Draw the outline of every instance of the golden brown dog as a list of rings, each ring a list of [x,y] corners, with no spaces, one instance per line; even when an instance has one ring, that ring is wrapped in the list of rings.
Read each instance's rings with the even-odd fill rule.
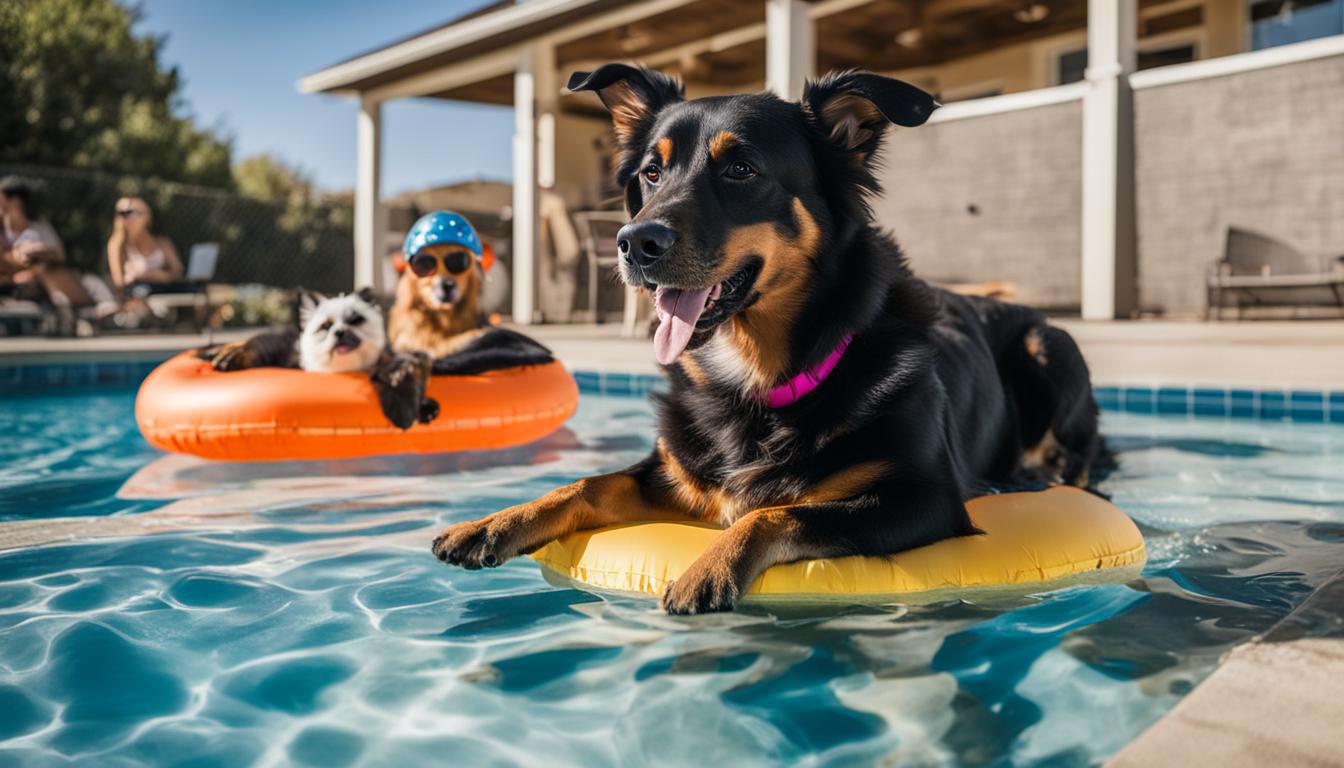
[[[480,307],[482,270],[474,254],[467,248],[454,244],[433,244],[425,247],[411,258],[400,278],[395,303],[389,314],[389,339],[393,349],[403,352],[423,352],[436,360],[460,351],[482,334],[488,323]]]

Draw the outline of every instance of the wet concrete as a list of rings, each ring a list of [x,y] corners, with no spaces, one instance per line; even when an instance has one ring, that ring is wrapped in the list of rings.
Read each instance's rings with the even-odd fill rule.
[[[1257,641],[1234,648],[1219,668],[1166,715],[1106,764],[1115,768],[1147,768],[1167,765],[1188,767],[1213,766],[1217,768],[1319,766],[1344,766],[1344,621],[1344,571],[1339,572],[1311,595],[1294,611]]]

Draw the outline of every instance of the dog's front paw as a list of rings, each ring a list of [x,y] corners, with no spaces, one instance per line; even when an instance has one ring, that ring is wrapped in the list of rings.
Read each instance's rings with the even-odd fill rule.
[[[511,540],[507,527],[488,517],[480,520],[457,524],[446,529],[433,541],[431,550],[440,561],[472,570],[497,567],[518,553]]]
[[[250,351],[243,342],[236,342],[222,345],[215,350],[209,360],[213,369],[223,372],[242,370],[252,367]]]
[[[743,588],[727,564],[703,565],[697,562],[665,590],[661,600],[662,607],[667,613],[677,615],[690,615],[733,610],[740,599]]]
[[[418,422],[424,422],[425,404],[424,392],[428,377],[428,367],[426,359],[411,355],[396,355],[380,363],[371,374],[384,414],[393,425],[405,431]]]
[[[431,398],[427,398],[420,404],[419,419],[420,423],[430,423],[440,415],[440,407],[437,401]]]

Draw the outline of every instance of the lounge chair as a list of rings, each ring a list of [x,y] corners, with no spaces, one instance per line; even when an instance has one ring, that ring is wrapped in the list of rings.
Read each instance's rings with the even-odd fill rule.
[[[26,300],[7,298],[0,298],[0,336],[13,336],[32,335],[38,333],[47,322],[48,313],[44,312],[41,306],[35,302]]]
[[[1229,227],[1224,254],[1210,269],[1207,280],[1209,319],[1221,319],[1224,307],[1235,308],[1237,319],[1242,319],[1245,308],[1286,307],[1296,314],[1300,307],[1331,306],[1344,310],[1344,256],[1321,259],[1308,255],[1281,241],[1263,234],[1236,227]]]
[[[145,302],[153,315],[161,320],[175,322],[179,311],[184,308],[191,308],[197,331],[203,331],[211,312],[208,284],[215,274],[219,253],[219,243],[197,243],[190,248],[187,270],[182,283],[162,292],[154,292],[145,297]]]
[[[92,336],[101,331],[121,308],[107,285],[97,275],[79,273],[67,268],[56,268],[47,270],[41,278],[49,305],[43,307],[44,313],[48,315],[42,326],[44,333],[62,336]]]
[[[619,261],[616,245],[616,234],[628,221],[628,216],[622,211],[586,211],[573,214],[573,218],[580,237],[581,245],[587,264],[587,310],[591,315],[591,322],[600,324],[603,320],[599,305],[599,279],[610,278]],[[636,336],[640,306],[639,293],[634,287],[624,286],[625,294],[623,309],[623,333],[627,336]]]

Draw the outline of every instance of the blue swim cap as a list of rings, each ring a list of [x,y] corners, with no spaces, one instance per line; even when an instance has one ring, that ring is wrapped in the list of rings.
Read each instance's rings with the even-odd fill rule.
[[[479,257],[483,254],[481,242],[471,223],[462,215],[452,211],[434,211],[423,216],[410,228],[403,245],[403,250],[406,258],[410,259],[426,246],[437,244],[453,244],[463,246]]]

